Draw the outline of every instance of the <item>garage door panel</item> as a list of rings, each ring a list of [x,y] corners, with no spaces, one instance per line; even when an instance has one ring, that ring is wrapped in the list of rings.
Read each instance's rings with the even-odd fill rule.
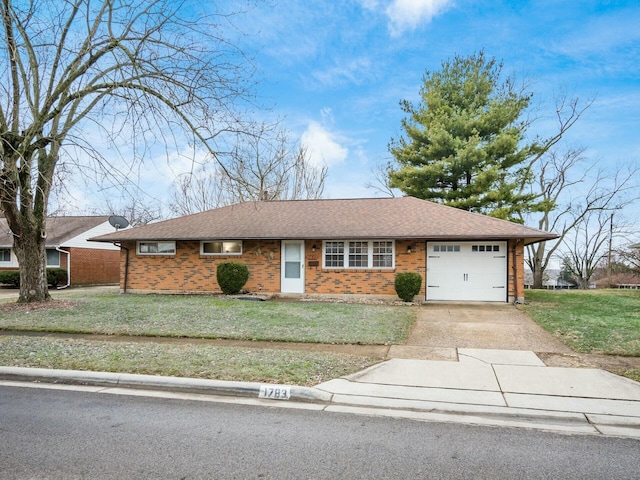
[[[507,298],[507,259],[506,242],[427,242],[427,300],[472,301],[498,301],[505,302]]]

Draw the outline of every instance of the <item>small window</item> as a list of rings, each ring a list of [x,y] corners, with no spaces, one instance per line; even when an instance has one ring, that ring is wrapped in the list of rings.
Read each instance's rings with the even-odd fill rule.
[[[11,262],[11,249],[5,248],[4,249],[0,249],[0,262]]]
[[[498,245],[473,245],[472,248],[472,252],[499,252],[500,250],[500,246]]]
[[[434,245],[433,247],[433,251],[436,252],[458,252],[462,251],[460,245],[453,245],[449,244],[451,245]]]
[[[54,249],[47,249],[46,252],[46,263],[48,267],[59,267],[60,265],[60,252]]]
[[[138,253],[142,255],[175,255],[176,251],[175,242],[171,241],[159,242],[138,242]]]
[[[242,255],[242,241],[230,241],[205,241],[201,242],[201,255]]]

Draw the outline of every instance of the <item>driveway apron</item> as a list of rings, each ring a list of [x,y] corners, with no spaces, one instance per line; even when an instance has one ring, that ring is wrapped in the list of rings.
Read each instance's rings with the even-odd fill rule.
[[[392,346],[389,352],[389,357],[443,360],[457,360],[457,348],[508,350],[523,350],[548,353],[571,354],[572,350],[546,331],[513,305],[496,303],[430,303],[421,306],[417,319],[405,345]]]

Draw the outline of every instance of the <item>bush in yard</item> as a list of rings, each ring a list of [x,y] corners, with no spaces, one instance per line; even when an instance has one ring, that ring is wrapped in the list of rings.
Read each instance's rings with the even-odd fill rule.
[[[224,294],[231,295],[236,294],[240,292],[242,288],[246,283],[249,277],[249,270],[245,264],[237,262],[226,262],[218,265],[217,270],[217,281]]]
[[[20,286],[20,276],[19,271],[15,270],[8,270],[6,271],[0,271],[0,284],[10,285],[17,288]]]
[[[53,287],[57,287],[61,283],[66,283],[67,279],[67,270],[60,268],[47,268],[47,272],[46,270],[48,285]]]
[[[412,272],[404,272],[402,273],[398,273],[395,277],[395,290],[400,299],[406,302],[410,302],[413,300],[414,296],[418,294],[420,290],[422,282],[422,278],[418,273]]]

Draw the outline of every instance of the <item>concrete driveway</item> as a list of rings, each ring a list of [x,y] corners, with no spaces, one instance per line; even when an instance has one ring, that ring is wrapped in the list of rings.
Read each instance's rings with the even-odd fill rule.
[[[510,350],[523,350],[548,353],[571,354],[572,350],[551,335],[511,304],[493,303],[430,303],[422,306],[413,329],[405,345],[391,347],[388,357],[405,358],[457,360],[456,348]]]

